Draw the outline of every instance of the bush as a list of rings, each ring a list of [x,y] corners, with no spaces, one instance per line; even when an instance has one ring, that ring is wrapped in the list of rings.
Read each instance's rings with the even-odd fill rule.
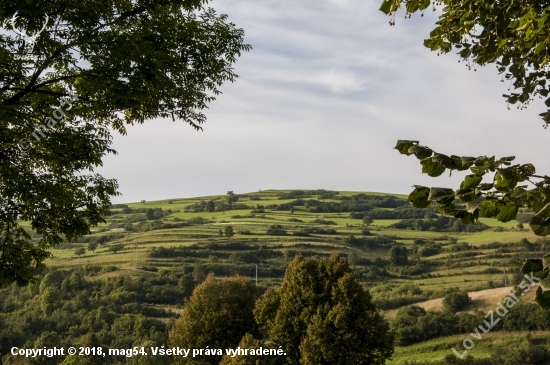
[[[321,217],[322,218],[318,218],[313,221],[312,222],[312,223],[326,225],[337,225],[337,223],[333,221],[327,220]]]
[[[267,235],[279,236],[286,235],[287,233],[283,228],[281,225],[271,225],[266,232]]]
[[[84,255],[86,251],[85,248],[81,247],[79,248],[77,248],[74,252],[74,254],[79,256]]]
[[[455,313],[462,310],[467,307],[471,300],[467,292],[456,292],[445,295],[443,299],[443,306],[444,310]]]
[[[289,218],[288,221],[291,222],[302,222],[304,221],[296,218]]]
[[[116,254],[119,250],[120,251],[124,249],[124,244],[115,244],[110,246],[109,247],[109,252],[112,252]]]
[[[418,254],[422,257],[427,257],[439,254],[441,252],[441,248],[438,246],[423,246],[425,247],[420,247],[418,250]]]

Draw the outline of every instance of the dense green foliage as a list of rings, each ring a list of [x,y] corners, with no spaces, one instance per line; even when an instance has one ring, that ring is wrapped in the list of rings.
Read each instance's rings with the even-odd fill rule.
[[[249,279],[242,277],[235,277],[217,281],[213,275],[209,275],[204,282],[195,289],[189,301],[185,306],[182,314],[170,331],[170,345],[190,349],[205,349],[209,347],[213,349],[226,349],[236,347],[245,333],[257,334],[257,327],[254,320],[253,311],[258,294],[256,288]],[[221,360],[222,356],[210,356],[190,357],[175,356],[175,364],[182,364],[199,365],[205,364],[217,365]]]
[[[282,346],[286,353],[285,364],[307,365],[358,364],[384,364],[386,359],[390,357],[393,351],[393,336],[388,330],[388,326],[372,303],[370,295],[361,288],[347,262],[334,255],[329,258],[318,260],[305,258],[298,256],[290,263],[281,286],[274,290],[268,290],[255,307],[255,317],[272,345]]]
[[[21,288],[14,285],[0,292],[0,355],[3,364],[60,364],[65,357],[24,359],[9,354],[11,347],[27,348],[83,346],[91,340],[95,341],[95,346],[102,346],[106,348],[132,348],[136,346],[159,346],[168,342],[168,329],[175,316],[173,312],[164,309],[158,305],[177,305],[183,301],[185,288],[180,285],[177,277],[172,276],[126,277],[128,276],[105,277],[117,267],[87,265],[80,269],[68,270],[49,270],[42,279],[40,283]],[[125,356],[115,357],[110,356],[105,358],[93,357],[89,359],[94,364],[127,364]],[[172,359],[165,357],[156,357],[149,363],[157,365],[170,364]]]
[[[454,292],[448,294],[444,296],[443,301],[443,309],[454,313],[462,310],[466,308],[470,304],[471,300],[467,292]]]
[[[9,27],[0,31],[0,70],[2,86],[0,92],[0,287],[15,282],[21,285],[28,284],[41,269],[51,247],[86,234],[109,214],[111,197],[117,194],[117,181],[106,179],[94,172],[108,153],[116,153],[111,147],[113,131],[126,134],[126,126],[156,118],[178,118],[197,129],[207,119],[202,111],[220,93],[219,88],[226,81],[233,82],[237,77],[232,67],[240,53],[251,48],[243,43],[244,31],[227,21],[227,17],[205,7],[205,1],[195,0],[153,1],[129,1],[125,0],[82,2],[71,0],[38,3],[19,0],[0,3],[0,25]],[[30,228],[42,238],[33,244],[29,235],[20,225],[20,220],[32,222]]]
[[[489,229],[487,225],[477,222],[474,224],[463,224],[460,220],[449,217],[438,217],[434,219],[405,219],[393,224],[392,227],[399,229],[409,229],[422,231],[427,230],[438,232],[477,232]]]
[[[199,218],[196,213],[183,211],[186,206],[205,199],[179,199],[157,202],[134,203],[112,207],[113,215],[106,218],[108,223],[77,242],[64,243],[54,249],[51,264],[69,268],[68,275],[84,264],[86,280],[99,285],[109,280],[123,280],[126,288],[117,290],[131,292],[129,302],[121,304],[114,298],[117,313],[132,309],[128,313],[162,321],[169,331],[186,298],[190,296],[195,286],[203,281],[211,271],[219,278],[242,274],[254,279],[258,266],[258,292],[278,288],[289,263],[298,255],[317,260],[334,254],[348,261],[356,278],[364,288],[369,288],[373,304],[392,319],[394,309],[431,299],[442,298],[451,292],[474,291],[505,286],[501,262],[529,255],[533,258],[550,246],[550,241],[543,239],[534,240],[529,231],[516,229],[514,224],[496,229],[490,220],[484,221],[493,227],[480,233],[458,232],[439,233],[435,232],[397,229],[382,220],[375,220],[369,227],[369,235],[361,236],[364,227],[361,221],[350,217],[350,211],[319,215],[297,207],[294,213],[265,208],[265,202],[277,200],[278,192],[272,191],[263,194],[254,193],[254,206],[264,205],[262,217],[232,218],[222,212],[203,212]],[[27,296],[27,289],[10,287],[0,291],[0,304],[6,302],[0,322],[0,332],[6,329],[4,338],[9,341],[2,344],[2,356],[9,354],[11,323],[31,323],[19,309],[25,308],[24,303],[38,308],[42,313],[41,302],[47,312],[50,308],[48,303],[58,294],[49,290],[32,297]],[[90,334],[75,337],[71,330],[54,334],[50,327],[31,326],[33,332],[23,332],[23,339],[34,346],[44,343],[108,346],[114,345],[88,327],[81,327]],[[505,323],[504,331],[545,330],[544,320],[536,306],[529,304],[526,310],[507,314],[513,321]],[[274,365],[284,357],[238,356],[222,360],[226,364]],[[110,359],[115,363],[154,365],[154,361],[172,361],[172,357],[148,356]],[[398,267],[389,261],[389,250],[397,244],[407,248],[408,264]],[[271,344],[266,334],[240,338],[240,346],[271,348]],[[267,236],[266,231],[272,224],[280,224],[288,234],[281,236]],[[73,254],[76,249],[87,247],[89,243],[98,243],[95,253],[88,251],[80,258]],[[167,346],[166,342],[150,339],[144,342],[132,341],[133,346]],[[138,218],[143,220],[134,222],[135,230],[120,230],[129,218]],[[514,285],[521,281],[516,274],[507,271],[507,284]],[[228,224],[237,228],[229,241],[222,232]],[[146,211],[163,212],[162,218],[146,220]],[[372,208],[368,213],[389,212],[408,208]],[[62,305],[79,297],[79,291],[60,299]],[[110,247],[121,244],[127,247],[115,255],[109,252]],[[138,227],[140,223],[155,225],[155,229],[145,232]],[[237,202],[250,205],[249,194],[242,194]],[[24,363],[50,364],[50,359],[34,359]],[[66,365],[80,365],[80,361],[57,358]],[[462,328],[458,333],[467,334],[479,323],[472,323],[469,329]],[[94,311],[101,303],[92,301],[87,312]],[[399,349],[394,356],[401,362],[405,349]],[[49,315],[56,319],[59,303]],[[417,334],[421,339],[436,338],[428,334]],[[479,301],[475,301],[467,308],[478,309]],[[446,352],[452,345],[447,346],[449,339],[437,339],[445,343]],[[446,335],[445,331],[434,331],[435,336]],[[80,314],[76,311],[75,320],[82,322]],[[89,298],[97,293],[84,290]],[[430,323],[431,313],[422,323]],[[505,242],[493,242],[497,237]],[[9,364],[16,365],[12,358]],[[303,237],[294,233],[309,235]]]
[[[395,245],[390,248],[388,256],[389,256],[389,261],[393,264],[397,266],[404,266],[408,264],[408,252],[407,248],[401,245]]]

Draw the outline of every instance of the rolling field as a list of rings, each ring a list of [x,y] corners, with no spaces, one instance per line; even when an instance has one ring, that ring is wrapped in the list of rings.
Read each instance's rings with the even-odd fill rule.
[[[227,206],[225,195],[184,199],[171,199],[114,205],[110,216],[88,236],[78,242],[66,243],[52,250],[53,256],[46,261],[47,265],[61,269],[76,269],[82,267],[107,267],[112,268],[98,275],[96,281],[119,276],[154,279],[160,276],[177,278],[186,273],[202,270],[223,277],[240,274],[254,279],[257,267],[259,287],[262,291],[279,284],[289,261],[296,254],[321,257],[335,254],[348,259],[360,283],[371,292],[374,302],[391,322],[402,308],[414,304],[430,311],[441,311],[443,295],[451,292],[468,291],[473,301],[465,311],[488,310],[518,281],[517,275],[506,268],[511,259],[539,256],[541,251],[549,246],[546,241],[534,235],[529,228],[519,229],[516,221],[504,223],[491,219],[479,219],[485,226],[478,231],[466,232],[456,228],[415,229],[413,224],[434,224],[441,219],[436,214],[424,220],[424,215],[409,207],[404,195],[379,193],[342,192],[328,196],[299,194],[294,191],[265,191],[238,195],[238,199]],[[398,348],[390,364],[403,364],[407,361],[428,361],[438,364],[464,336],[449,336]],[[523,333],[489,333],[471,354],[476,358],[489,357],[493,349],[508,343],[510,339]],[[405,265],[392,263],[389,252],[393,245],[405,245],[409,262]],[[90,242],[99,242],[95,252],[87,251],[80,257],[74,253],[77,248],[87,247]],[[374,216],[372,223],[366,226],[361,219],[364,214]],[[182,311],[180,304],[162,306],[174,312]],[[396,228],[397,223],[413,221],[408,229]],[[533,291],[526,300],[532,302]]]

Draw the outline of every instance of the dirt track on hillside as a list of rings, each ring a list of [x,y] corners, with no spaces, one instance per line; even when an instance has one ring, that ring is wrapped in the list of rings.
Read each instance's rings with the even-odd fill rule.
[[[484,312],[495,308],[499,300],[501,300],[511,293],[513,286],[508,287],[504,287],[471,292],[468,293],[472,301],[468,311],[475,311],[480,310]],[[439,298],[413,304],[423,308],[426,310],[441,311],[443,306],[442,302],[443,298]],[[522,302],[528,302],[533,300],[537,287],[535,286],[528,291],[524,297],[516,294]],[[389,319],[394,318],[399,309],[396,309],[385,312],[385,317]]]

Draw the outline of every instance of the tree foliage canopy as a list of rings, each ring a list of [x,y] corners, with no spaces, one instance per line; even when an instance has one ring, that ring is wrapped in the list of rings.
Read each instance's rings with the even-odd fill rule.
[[[253,310],[257,296],[256,286],[246,277],[234,277],[222,280],[216,280],[212,274],[195,289],[180,318],[173,327],[169,336],[171,346],[193,349],[204,349],[208,346],[214,349],[235,348],[246,333],[256,334],[257,332],[253,314]],[[210,356],[196,357],[176,357],[176,364],[219,364],[222,356]]]
[[[435,0],[383,0],[380,11],[393,17],[389,24],[395,25],[395,13],[404,6],[406,12],[405,17],[410,17],[412,13],[425,11],[431,6],[442,6],[442,13],[435,25],[424,45],[434,51],[445,54],[455,49],[470,69],[474,64],[483,65],[496,64],[498,70],[515,88],[514,92],[504,95],[508,103],[513,104],[519,103],[518,108],[524,108],[536,97],[544,98],[548,110],[540,114],[545,122],[545,128],[550,122],[550,67],[550,39],[548,30],[550,25],[550,7],[547,1],[533,0],[504,0],[500,1],[486,0],[477,1]]]
[[[91,1],[59,0],[39,3],[18,0],[0,3],[0,22],[4,30],[0,33],[0,287],[15,282],[22,285],[31,281],[49,255],[48,248],[67,239],[74,239],[90,232],[89,228],[104,221],[103,217],[109,214],[110,197],[118,194],[117,182],[94,173],[106,154],[116,153],[111,147],[113,130],[125,134],[127,126],[154,118],[178,118],[198,130],[206,118],[202,111],[220,93],[218,86],[227,81],[233,82],[237,77],[232,67],[240,53],[251,48],[243,43],[244,31],[227,21],[227,17],[205,7],[206,0],[101,0]],[[17,222],[21,220],[31,222],[32,229],[41,237],[39,242],[32,242],[28,233]]]
[[[305,258],[299,255],[290,263],[281,286],[275,290],[269,290],[258,302],[255,309],[256,319],[273,347],[282,346],[286,353],[285,364],[315,365],[384,364],[393,352],[393,337],[387,324],[377,311],[371,300],[370,294],[361,287],[346,261],[335,255],[319,260],[312,258]]]

